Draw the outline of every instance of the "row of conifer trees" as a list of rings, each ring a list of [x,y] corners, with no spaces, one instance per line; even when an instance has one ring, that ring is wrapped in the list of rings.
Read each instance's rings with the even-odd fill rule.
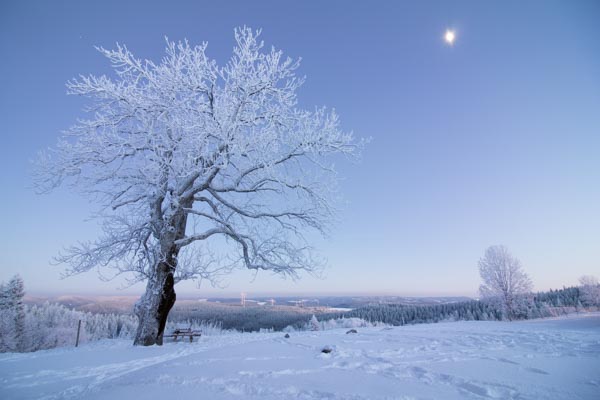
[[[79,343],[107,338],[132,338],[137,326],[137,319],[131,315],[107,314],[96,314],[73,310],[62,305],[48,302],[40,305],[28,305],[23,303],[25,294],[23,281],[19,276],[15,276],[7,284],[0,284],[0,352],[27,352],[65,346],[71,346],[75,344],[77,335],[78,323],[82,320]]]
[[[490,321],[495,321],[508,319],[499,303],[492,300],[474,300],[432,305],[420,305],[416,306],[396,304],[373,304],[358,308],[343,314],[338,313],[320,316],[323,318],[351,317],[358,318],[371,322],[380,322],[393,325],[400,325],[437,322],[444,321],[467,321],[471,320]],[[518,297],[514,315],[510,317],[514,319],[528,319],[548,317],[589,308],[599,307],[599,304],[592,304],[583,296],[580,287],[570,287],[557,290],[553,290]]]

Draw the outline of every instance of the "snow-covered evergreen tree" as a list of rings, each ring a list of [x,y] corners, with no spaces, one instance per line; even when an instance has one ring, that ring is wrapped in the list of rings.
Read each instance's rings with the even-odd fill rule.
[[[12,314],[10,304],[9,295],[5,285],[2,281],[0,284],[0,352],[6,352],[12,350],[13,336],[13,325],[10,321],[12,320]]]
[[[0,285],[0,351],[22,351],[24,347],[25,325],[25,311],[23,302],[24,294],[24,286],[22,278],[16,274],[7,284]]]
[[[11,305],[13,312],[14,334],[15,351],[23,351],[24,347],[25,333],[25,311],[23,302],[25,294],[24,287],[24,283],[22,279],[19,275],[15,275],[8,283],[7,288],[11,301]]]

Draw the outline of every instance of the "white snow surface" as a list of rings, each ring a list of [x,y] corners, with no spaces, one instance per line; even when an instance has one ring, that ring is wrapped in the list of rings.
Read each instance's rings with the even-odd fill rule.
[[[201,338],[195,342],[166,343],[163,347],[133,347],[130,341],[108,340],[73,348],[56,349],[25,354],[0,354],[0,399],[7,399],[201,399],[463,399],[600,399],[600,312],[563,318],[517,322],[455,322],[387,328],[359,328],[357,334],[346,334],[346,330],[291,333],[287,340],[282,333],[231,334]],[[320,352],[325,345],[334,349],[329,355]]]

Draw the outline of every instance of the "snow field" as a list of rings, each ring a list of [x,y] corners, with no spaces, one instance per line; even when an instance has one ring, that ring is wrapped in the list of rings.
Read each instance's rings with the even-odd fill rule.
[[[129,341],[109,340],[77,348],[49,350],[26,354],[6,354],[0,356],[0,399],[138,399],[143,392],[144,399],[333,399],[600,399],[600,313],[566,318],[517,322],[455,322],[387,328],[359,328],[357,334],[345,334],[346,330],[292,333],[288,340],[280,333],[234,334],[201,338],[196,342],[168,343],[161,347],[133,347]],[[320,351],[326,344],[334,349],[327,355]]]

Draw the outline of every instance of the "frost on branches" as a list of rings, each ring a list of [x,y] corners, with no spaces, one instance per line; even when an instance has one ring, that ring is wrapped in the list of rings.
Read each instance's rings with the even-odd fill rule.
[[[581,296],[583,303],[587,306],[600,306],[600,284],[598,280],[595,276],[585,275],[579,278]]]
[[[23,279],[18,275],[16,275],[6,284],[0,282],[0,352],[15,351],[23,351],[24,347],[25,323],[25,313],[23,301],[25,295]]]
[[[484,257],[480,259],[478,265],[481,278],[483,282],[479,289],[482,297],[485,298],[498,301],[505,317],[511,320],[518,316],[520,311],[523,307],[523,302],[528,301],[523,296],[531,292],[532,288],[532,283],[529,277],[523,270],[520,262],[517,258],[513,257],[505,246],[491,246],[487,248]]]
[[[313,331],[317,331],[321,330],[320,328],[320,324],[318,320],[314,314],[313,313],[312,317],[309,322],[310,328]]]
[[[160,63],[138,59],[123,45],[114,50],[98,49],[108,59],[114,71],[114,76],[82,76],[68,83],[69,93],[90,98],[89,119],[80,121],[60,139],[57,146],[41,155],[36,183],[41,191],[50,190],[66,182],[100,203],[99,215],[103,220],[103,236],[90,243],[81,243],[66,250],[58,259],[70,265],[67,274],[76,274],[97,267],[113,266],[118,274],[133,272],[133,281],[147,280],[147,287],[135,310],[140,322],[134,344],[149,345],[160,344],[168,313],[175,301],[174,284],[183,279],[211,279],[238,266],[256,270],[267,270],[293,277],[303,270],[310,271],[319,265],[302,234],[308,228],[324,232],[333,214],[335,172],[327,156],[354,156],[361,144],[341,130],[337,114],[322,108],[309,111],[296,108],[296,92],[304,80],[295,74],[300,62],[283,57],[280,51],[264,49],[258,33],[244,27],[235,30],[235,45],[231,59],[222,67],[206,55],[207,44],[193,47],[186,42],[167,42],[166,55]],[[228,245],[228,252],[220,257],[210,250],[215,243]]]

